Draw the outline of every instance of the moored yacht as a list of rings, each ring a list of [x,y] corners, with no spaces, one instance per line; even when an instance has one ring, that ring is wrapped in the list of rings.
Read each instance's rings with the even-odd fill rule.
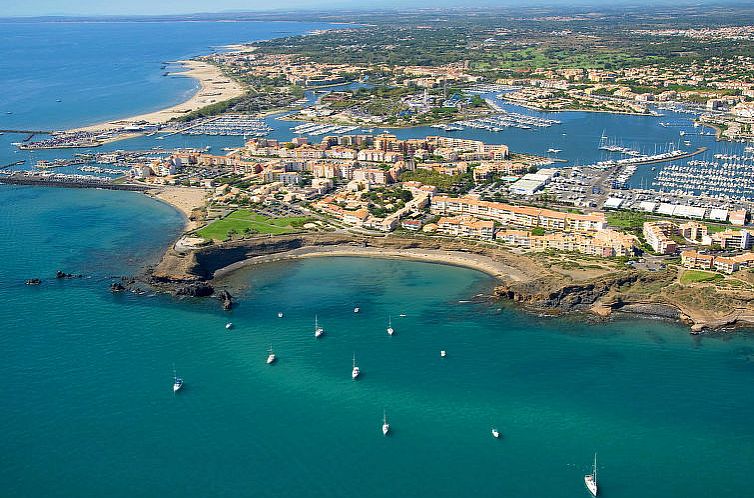
[[[387,329],[386,330],[388,335],[392,336],[394,334],[394,330],[392,326],[392,323],[390,315]]]
[[[228,329],[228,330],[233,328],[233,324],[232,322],[228,322],[227,324],[226,322],[225,328]]]
[[[500,432],[494,427],[492,427],[491,432],[492,436],[497,439],[499,439],[501,436]]]
[[[390,425],[387,420],[385,410],[383,410],[383,418],[382,431],[383,435],[387,436],[390,431]]]
[[[355,380],[358,378],[360,374],[360,370],[356,363],[355,357],[355,353],[353,357],[352,370],[352,379]]]
[[[592,495],[596,497],[598,495],[597,472],[597,455],[595,452],[592,474],[588,474],[584,476],[584,481],[587,488]]]
[[[278,318],[283,318],[284,315],[283,312],[278,312],[277,315]]]
[[[354,307],[353,311],[354,313],[358,313],[360,312],[360,308],[357,306],[358,307]]]
[[[447,356],[446,350],[441,350],[440,352],[440,356],[444,358],[445,357]]]
[[[271,364],[275,362],[276,360],[276,356],[271,347],[266,361],[267,364]]]

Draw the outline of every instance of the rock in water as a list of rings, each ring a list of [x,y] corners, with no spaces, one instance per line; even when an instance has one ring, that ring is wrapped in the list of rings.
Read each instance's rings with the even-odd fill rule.
[[[76,275],[68,273],[58,270],[56,273],[55,278],[58,279],[63,279],[80,278],[83,276],[81,275]]]
[[[220,299],[223,303],[223,308],[226,310],[230,310],[233,305],[233,299],[231,294],[226,290],[221,290],[217,295],[218,299]]]
[[[27,279],[25,283],[27,284],[25,285],[39,285],[42,283],[41,279],[37,278],[33,278],[31,279]]]
[[[121,292],[125,290],[126,289],[124,285],[119,282],[115,282],[110,285],[110,291],[113,292]]]

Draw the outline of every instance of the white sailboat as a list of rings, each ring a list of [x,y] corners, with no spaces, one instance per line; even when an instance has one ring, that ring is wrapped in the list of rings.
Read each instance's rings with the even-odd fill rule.
[[[177,376],[176,372],[175,367],[175,365],[173,369],[174,371],[174,378],[173,391],[174,393],[181,389],[183,385],[183,379]]]
[[[274,352],[271,347],[270,347],[268,356],[266,362],[267,364],[271,364],[275,362],[276,360],[276,356]]]
[[[385,410],[383,410],[383,418],[382,431],[383,435],[387,436],[390,431],[390,425],[387,421],[386,414]]]
[[[597,454],[595,453],[594,459],[593,470],[592,474],[588,474],[584,476],[584,481],[587,488],[592,495],[596,497],[598,494],[597,471]]]
[[[355,353],[353,357],[352,372],[352,379],[355,380],[359,377],[360,373],[360,370],[356,363],[355,357]]]
[[[394,330],[392,326],[392,323],[390,315],[387,329],[386,330],[388,335],[392,336],[394,334]]]
[[[320,338],[323,334],[324,336],[324,329],[318,325],[318,320],[316,315],[315,315],[314,336],[316,338]]]

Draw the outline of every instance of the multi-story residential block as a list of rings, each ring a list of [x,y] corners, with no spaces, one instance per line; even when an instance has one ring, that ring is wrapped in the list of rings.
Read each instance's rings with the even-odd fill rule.
[[[704,237],[708,235],[708,227],[701,223],[693,221],[688,221],[690,222],[683,223],[679,225],[679,231],[682,236],[687,239],[693,241],[702,241]]]
[[[677,226],[669,222],[645,222],[643,225],[643,234],[647,242],[657,254],[672,254],[676,252],[678,248],[676,242],[671,238],[677,231]]]
[[[470,198],[455,198],[443,196],[436,196],[432,198],[431,210],[434,214],[445,215],[460,215],[467,214],[486,219],[498,221],[504,225],[526,228],[542,227],[549,230],[587,232],[607,229],[607,224],[604,214],[600,213],[584,214],[566,213],[547,209],[524,206],[517,206],[501,203],[477,200]]]
[[[495,230],[494,222],[490,220],[480,220],[470,216],[458,216],[456,217],[442,217],[437,221],[438,232],[446,235],[477,238],[485,240],[494,240]]]

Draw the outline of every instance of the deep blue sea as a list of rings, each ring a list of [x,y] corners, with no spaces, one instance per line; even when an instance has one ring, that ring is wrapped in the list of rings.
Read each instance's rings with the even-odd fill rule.
[[[332,26],[325,23],[196,21],[89,21],[61,20],[48,22],[0,19],[0,121],[0,129],[56,130],[149,112],[185,101],[198,89],[198,82],[189,78],[163,75],[178,69],[166,63],[206,54],[231,44],[299,34]]]
[[[495,283],[487,276],[471,270],[425,263],[357,258],[325,258],[265,265],[240,271],[233,280],[242,287],[235,310],[224,313],[215,300],[176,300],[165,295],[110,294],[111,277],[133,273],[155,260],[180,231],[183,220],[172,208],[137,193],[0,186],[0,407],[0,495],[12,497],[254,496],[273,497],[587,497],[582,478],[598,451],[601,497],[740,497],[752,494],[754,450],[754,335],[747,331],[692,338],[685,327],[664,321],[625,319],[592,324],[573,318],[540,318],[486,299]],[[92,46],[94,52],[120,51],[127,32],[142,49],[128,77],[117,84],[107,74],[100,86],[86,55],[58,52],[59,64],[89,75],[87,96],[101,104],[57,111],[55,75],[41,75],[29,89],[48,100],[23,99],[23,88],[15,88],[14,117],[39,106],[17,125],[79,124],[156,108],[181,99],[188,81],[160,77],[160,62],[203,52],[210,46],[275,35],[278,25],[227,24],[187,26],[164,23],[156,26],[23,25],[24,39],[29,47],[42,47],[49,30],[66,30],[65,45]],[[173,365],[185,381],[184,391],[172,394]],[[1,159],[15,158],[7,135],[0,138]],[[57,269],[84,275],[81,279],[56,281],[52,277]],[[319,342],[312,337],[315,314],[328,333]],[[354,353],[364,374],[355,383],[349,376]],[[384,409],[394,430],[388,438],[379,432]],[[274,366],[264,364],[270,346],[280,358]],[[40,287],[23,285],[31,276],[44,279]],[[395,336],[386,335],[387,317],[392,315]],[[493,424],[504,434],[500,441],[489,435]],[[205,139],[176,137],[181,146]],[[18,54],[12,73],[22,79]],[[239,139],[225,138],[212,143],[219,147]],[[312,27],[290,24],[288,30],[306,31]],[[579,127],[565,131],[575,141]],[[138,110],[123,98],[141,102]],[[64,86],[75,89],[73,76]]]

